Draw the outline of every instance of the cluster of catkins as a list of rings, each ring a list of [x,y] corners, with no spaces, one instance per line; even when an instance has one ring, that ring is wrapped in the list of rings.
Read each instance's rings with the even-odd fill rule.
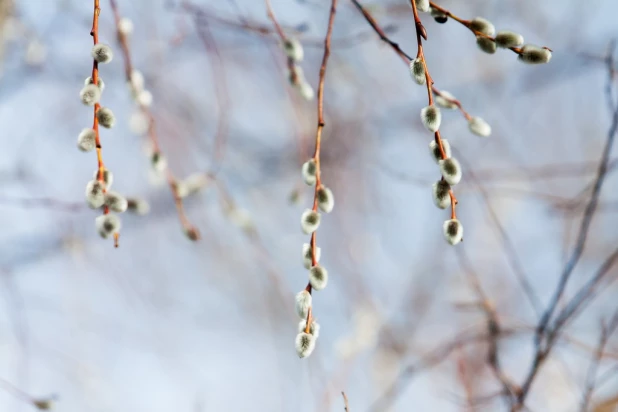
[[[304,59],[304,52],[303,47],[299,40],[295,38],[291,38],[287,37],[283,42],[282,46],[288,58],[289,80],[291,84],[300,94],[305,100],[312,100],[315,94],[312,86],[307,82],[302,68],[299,64]]]
[[[110,190],[113,182],[113,173],[104,167],[95,171],[92,180],[87,183],[85,194],[87,204],[93,209],[104,208],[104,214],[95,219],[96,230],[104,238],[118,234],[121,226],[121,222],[118,216],[111,212],[120,213],[130,210],[138,214],[146,214],[149,210],[148,203],[140,199],[129,199],[118,193]],[[95,107],[95,114],[98,125],[107,128],[112,128],[115,123],[115,116],[109,108],[101,107],[99,103],[105,86],[103,81],[99,76],[95,86],[92,77],[88,77],[80,93],[80,97],[83,104]],[[77,147],[84,152],[89,152],[97,149],[97,142],[98,126],[96,131],[94,128],[85,128],[78,134]],[[112,61],[113,55],[112,49],[107,44],[96,44],[92,49],[91,53],[94,60],[99,64],[104,64]]]
[[[296,350],[299,357],[303,358],[309,356],[312,352],[319,334],[319,324],[309,315],[312,304],[312,294],[306,289],[296,294],[296,311],[301,320],[298,326],[298,334],[296,338]],[[331,190],[318,181],[318,162],[313,158],[303,164],[302,169],[302,176],[305,183],[310,186],[319,185],[316,189],[317,206],[323,213],[330,213],[334,207],[334,196]],[[310,244],[304,244],[302,250],[303,266],[309,270],[308,276],[311,289],[319,291],[324,289],[328,282],[328,272],[324,267],[318,264],[321,254],[321,249],[316,246],[315,254]],[[320,225],[321,215],[317,210],[308,209],[301,215],[301,228],[304,234],[313,235]],[[307,333],[307,321],[311,322]],[[315,255],[315,266],[312,262]]]
[[[513,49],[519,56],[519,60],[528,64],[543,64],[549,62],[552,55],[549,49],[530,44],[524,44],[524,39],[522,35],[512,31],[504,30],[496,33],[494,25],[486,19],[481,17],[477,17],[464,23],[469,29],[475,32],[477,45],[483,51],[489,54],[494,54],[498,48]],[[416,4],[417,10],[421,12],[430,12],[435,21],[439,23],[446,23],[448,20],[448,15],[442,10],[432,7],[429,0],[415,0]]]
[[[107,238],[111,235],[115,235],[119,232],[121,225],[120,218],[109,211],[121,213],[128,209],[128,200],[120,194],[109,190],[113,181],[113,174],[105,168],[99,168],[95,172],[92,180],[87,184],[85,193],[87,204],[94,209],[104,208],[105,213],[97,217],[95,221],[97,231],[103,238]],[[89,106],[94,106],[96,119],[99,125],[106,128],[112,128],[115,123],[115,116],[109,108],[102,107],[99,103],[105,86],[103,80],[99,77],[95,85],[92,77],[88,77],[80,93],[80,97],[83,104]],[[97,149],[97,141],[98,127],[83,129],[79,135],[77,145],[80,150],[87,152]],[[111,62],[113,58],[112,48],[105,44],[95,44],[91,51],[92,58],[99,64],[103,64]]]

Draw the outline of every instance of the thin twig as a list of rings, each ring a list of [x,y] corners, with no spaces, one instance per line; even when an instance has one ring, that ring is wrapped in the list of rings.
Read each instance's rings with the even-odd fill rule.
[[[343,397],[344,403],[344,411],[346,412],[350,412],[349,409],[348,399],[345,393],[345,392],[341,391]]]
[[[317,213],[318,205],[318,194],[321,184],[321,178],[320,155],[322,132],[325,125],[324,120],[324,89],[327,66],[330,53],[332,34],[336,12],[337,0],[332,0],[330,11],[327,33],[324,42],[324,52],[319,74],[319,80],[317,96],[317,109],[318,113],[317,128],[315,140],[315,149],[313,159],[316,165],[316,179],[313,204],[312,210]],[[317,231],[314,231],[310,238],[312,267],[317,265],[317,258],[316,254],[317,248]],[[305,333],[309,333],[312,319],[312,310],[310,306],[308,312]],[[307,283],[306,290],[311,294],[312,290],[311,283]]]
[[[610,337],[618,326],[618,311],[616,311],[607,325],[601,322],[601,332],[596,350],[592,360],[587,371],[585,388],[582,395],[582,401],[580,409],[581,412],[587,412],[590,401],[595,388],[598,368],[603,356],[604,349]]]
[[[165,169],[166,179],[174,200],[175,205],[183,230],[191,240],[195,240],[199,239],[199,231],[189,220],[184,209],[184,204],[182,199],[178,192],[178,182],[172,171],[168,165]],[[134,70],[132,62],[128,39],[126,34],[122,32],[119,28],[121,17],[116,0],[110,0],[110,6],[112,9],[117,30],[118,39],[121,49],[124,61],[124,69],[127,82],[131,83]],[[150,109],[147,105],[139,103],[139,107],[142,113],[147,117],[149,122],[148,129],[148,137],[152,144],[153,150],[156,153],[162,154],[156,129],[155,119]]]

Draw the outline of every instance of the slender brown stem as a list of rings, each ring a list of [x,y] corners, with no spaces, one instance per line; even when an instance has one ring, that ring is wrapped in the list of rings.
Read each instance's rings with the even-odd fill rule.
[[[317,128],[315,140],[315,149],[313,157],[316,164],[316,179],[313,204],[312,210],[317,212],[318,206],[318,192],[321,186],[321,179],[320,156],[322,132],[325,125],[324,120],[324,89],[327,66],[330,54],[332,33],[333,29],[336,12],[337,0],[332,0],[330,11],[327,33],[324,42],[324,52],[319,74],[319,80],[317,96],[317,107],[318,113]],[[314,231],[311,236],[310,244],[311,246],[311,252],[312,266],[317,265],[317,258],[316,254],[317,246],[317,231]],[[308,313],[306,325],[306,333],[309,333],[312,316],[311,308]],[[312,290],[310,282],[305,289],[310,293]]]
[[[169,166],[165,168],[165,174],[168,185],[172,194],[182,228],[191,240],[199,240],[199,231],[189,220],[184,209],[184,203],[178,192],[178,182]],[[121,17],[116,0],[110,0],[110,6],[113,12],[115,22],[117,29],[118,40],[121,48],[124,61],[124,68],[126,80],[130,83],[134,69],[132,62],[129,44],[127,35],[119,30]],[[156,129],[154,116],[148,106],[143,104],[139,104],[140,111],[149,119],[148,137],[152,144],[153,149],[155,153],[162,154]]]
[[[427,40],[427,33],[419,17],[415,0],[410,0],[411,5],[413,10],[417,43],[417,58],[422,62],[425,72],[426,83],[428,98],[428,105],[433,106],[434,102],[432,90],[434,83],[427,65],[423,49],[422,39]],[[434,139],[439,149],[440,155],[443,160],[447,158],[447,156],[443,146],[440,130],[437,130],[434,135]],[[458,202],[452,188],[449,192],[449,196],[451,200],[451,219],[456,219],[456,206]]]

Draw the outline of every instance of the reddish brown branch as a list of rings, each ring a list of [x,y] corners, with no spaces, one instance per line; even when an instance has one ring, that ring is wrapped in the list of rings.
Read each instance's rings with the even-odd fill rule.
[[[178,182],[169,166],[165,168],[166,179],[174,200],[175,205],[183,230],[191,240],[199,240],[199,231],[189,220],[184,209],[183,201],[178,192]],[[112,9],[117,29],[118,40],[121,48],[124,61],[124,69],[127,82],[131,83],[133,70],[131,55],[127,35],[119,29],[121,17],[116,0],[110,0],[110,5]],[[160,148],[158,136],[156,130],[154,117],[148,106],[140,103],[139,107],[142,113],[147,117],[149,122],[148,131],[148,137],[152,144],[153,149],[155,153],[162,153]]]
[[[315,140],[315,149],[313,159],[316,164],[316,179],[313,204],[312,211],[317,212],[318,207],[318,194],[321,184],[321,178],[320,155],[322,132],[325,125],[324,120],[324,90],[326,70],[330,54],[331,42],[332,34],[336,12],[337,0],[332,0],[330,11],[327,33],[324,42],[324,52],[319,74],[319,80],[317,96],[317,109],[318,113],[317,128]],[[317,231],[313,231],[310,241],[312,266],[317,265],[317,258],[316,254],[317,248]],[[306,324],[305,332],[309,333],[311,324],[312,314],[311,308],[309,308]],[[311,283],[307,283],[306,289],[310,294],[312,291]]]

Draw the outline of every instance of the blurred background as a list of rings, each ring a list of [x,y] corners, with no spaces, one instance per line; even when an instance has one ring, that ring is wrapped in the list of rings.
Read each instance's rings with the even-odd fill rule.
[[[300,230],[300,214],[312,204],[312,190],[301,182],[300,165],[312,155],[316,123],[316,100],[305,101],[287,80],[286,59],[263,2],[255,0],[117,0],[120,15],[132,19],[134,29],[128,40],[133,66],[144,74],[161,150],[178,180],[197,173],[212,176],[200,192],[183,199],[187,218],[201,233],[201,240],[192,242],[184,235],[170,187],[152,170],[148,156],[150,134],[126,85],[125,68],[109,0],[101,0],[100,41],[114,47],[114,61],[100,68],[105,87],[101,103],[116,113],[117,126],[101,131],[104,163],[114,174],[114,189],[149,202],[149,215],[124,214],[119,249],[97,235],[93,221],[98,214],[84,204],[84,188],[96,168],[96,155],[76,150],[77,133],[92,125],[92,109],[81,104],[78,93],[92,70],[92,0],[0,0],[0,326],[0,412],[35,411],[34,402],[55,399],[55,410],[68,412],[127,411],[344,411],[343,390],[351,411],[509,411],[500,394],[501,387],[488,362],[487,318],[471,279],[478,280],[505,333],[496,342],[502,370],[520,385],[532,363],[535,325],[553,294],[566,261],[570,258],[613,118],[605,97],[609,67],[602,61],[616,35],[616,1],[532,0],[437,1],[462,18],[487,17],[500,29],[518,30],[531,43],[550,47],[554,53],[549,65],[525,66],[507,49],[490,56],[477,49],[473,35],[454,21],[438,24],[425,14],[427,64],[437,87],[455,95],[471,115],[483,117],[494,130],[490,138],[473,136],[459,111],[443,111],[442,131],[464,166],[464,180],[455,188],[466,241],[454,248],[445,243],[441,227],[450,212],[435,208],[429,189],[440,173],[428,153],[429,134],[420,123],[419,112],[426,104],[426,90],[412,81],[406,64],[376,35],[350,0],[339,0],[325,90],[325,126],[322,150],[323,181],[337,197],[334,212],[323,216],[317,239],[330,277],[329,288],[314,294],[313,313],[322,328],[316,349],[310,358],[299,359],[293,347],[298,325],[293,296],[308,283],[300,250],[309,239]],[[531,411],[618,410],[618,337],[609,337],[603,350],[597,350],[603,326],[616,311],[618,266],[609,265],[593,299],[566,328],[533,383],[525,403]],[[565,290],[566,303],[614,252],[618,241],[617,153],[614,149],[583,254]],[[316,89],[330,4],[327,0],[272,0],[273,9],[286,34],[299,38],[305,47],[304,75]],[[413,17],[407,0],[362,2],[391,37],[410,55],[417,53]],[[588,406],[581,405],[591,374],[598,377]],[[527,279],[534,298],[523,291],[521,279]]]

